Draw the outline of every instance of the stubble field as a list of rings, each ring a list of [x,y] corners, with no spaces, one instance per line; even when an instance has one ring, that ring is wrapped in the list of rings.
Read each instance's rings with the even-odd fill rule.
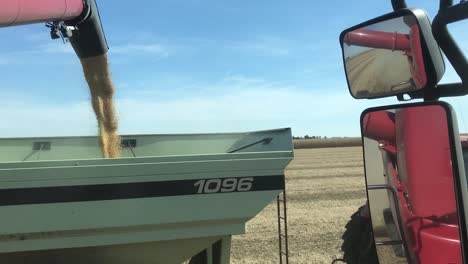
[[[334,148],[296,149],[294,159],[286,169],[286,179],[288,215],[288,224],[290,259],[290,263],[330,263],[333,259],[343,256],[340,250],[341,242],[341,235],[349,218],[365,200],[364,174],[361,147],[341,147]],[[246,235],[234,236],[232,244],[231,263],[279,263],[276,201],[274,201],[252,220],[247,223]]]

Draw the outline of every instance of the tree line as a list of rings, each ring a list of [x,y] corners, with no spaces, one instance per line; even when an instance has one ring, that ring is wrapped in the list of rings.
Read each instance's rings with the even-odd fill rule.
[[[312,136],[307,135],[303,136],[293,136],[293,139],[327,139],[327,136]]]

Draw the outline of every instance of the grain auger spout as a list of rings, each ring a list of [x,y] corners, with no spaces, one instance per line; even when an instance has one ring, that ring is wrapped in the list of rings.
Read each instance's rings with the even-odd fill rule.
[[[24,1],[18,0],[4,0],[0,5],[0,27],[5,27],[37,23],[47,23],[51,30],[51,34],[52,38],[64,37],[63,38],[69,39],[79,59],[103,55],[107,53],[108,48],[102,27],[97,6],[95,0],[56,0],[40,1],[28,0]]]
[[[104,158],[120,157],[120,138],[117,133],[118,124],[113,102],[114,87],[110,77],[110,72],[107,54],[108,48],[101,22],[97,5],[95,0],[51,0],[45,1],[23,0],[5,0],[0,5],[0,27],[46,22],[51,31],[52,39],[61,38],[70,42],[83,67],[83,72],[90,89],[92,100],[92,104],[98,123],[101,147]]]

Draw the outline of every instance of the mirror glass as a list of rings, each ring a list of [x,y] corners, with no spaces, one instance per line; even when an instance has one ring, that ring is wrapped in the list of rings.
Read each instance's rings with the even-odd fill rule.
[[[423,88],[427,82],[422,49],[420,27],[415,17],[411,14],[391,19],[373,24],[347,32],[341,39],[342,43],[344,60],[346,72],[351,93],[356,98],[370,98],[387,96],[410,92]]]
[[[460,233],[455,190],[455,179],[460,173],[452,163],[457,157],[452,157],[451,150],[456,146],[451,146],[449,136],[453,129],[448,122],[446,108],[440,105],[420,105],[414,106],[368,112],[363,116],[361,126],[364,145],[365,169],[369,207],[375,242],[380,263],[463,263],[460,238]]]

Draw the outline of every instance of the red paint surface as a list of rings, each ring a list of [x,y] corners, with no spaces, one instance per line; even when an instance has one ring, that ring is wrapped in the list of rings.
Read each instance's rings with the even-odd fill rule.
[[[419,90],[427,84],[427,76],[425,70],[424,60],[421,45],[421,39],[419,26],[415,23],[411,28],[409,35],[407,34],[394,33],[363,29],[358,29],[347,33],[344,38],[344,44],[366,47],[402,51],[407,56],[414,83]]]
[[[421,217],[440,216],[456,212],[456,207],[452,166],[447,121],[445,110],[439,106],[427,106],[402,109],[396,112],[396,122],[397,132],[396,136],[397,144],[399,173],[401,181],[406,187],[410,195],[410,199],[413,209],[413,213]]]
[[[412,244],[411,242],[410,247],[421,264],[432,264],[445,263],[462,264],[462,255],[459,236],[459,229],[457,223],[456,215],[452,214],[446,219],[436,219],[432,220],[428,219],[424,219],[415,216],[413,219],[407,218],[405,226],[410,233]]]
[[[421,46],[420,30],[418,25],[413,25],[410,32],[410,43],[411,47],[410,50],[412,52],[407,52],[408,60],[410,65],[410,69],[415,85],[420,89],[424,87],[427,83],[427,77],[425,69],[423,54]]]
[[[382,141],[389,142],[394,144],[395,140],[395,131],[394,114],[389,112],[383,111],[373,112],[368,114],[364,117],[362,127],[363,127],[364,135],[369,138],[378,141]]]
[[[15,25],[35,23],[39,22],[56,21],[69,20],[75,18],[81,14],[83,10],[83,0],[0,0],[0,27],[12,26]]]
[[[454,185],[447,120],[445,109],[439,106],[427,106],[404,109],[397,111],[396,116],[397,161],[399,176],[403,189],[400,193],[400,204],[405,232],[410,250],[421,263],[462,263],[462,260]],[[409,196],[407,201],[403,198],[405,193]]]
[[[395,157],[397,161],[396,166],[392,163],[387,163],[388,168],[396,191],[400,209],[405,238],[408,246],[410,259],[423,264],[436,264],[445,263],[462,264],[462,259],[452,166],[448,130],[447,118],[444,107],[438,106],[423,106],[396,110],[394,118],[394,141],[388,143],[396,145],[396,151],[387,151],[388,155]],[[387,135],[391,129],[387,111],[371,112],[363,119],[363,128],[364,136],[368,136],[377,141],[387,141],[393,137]],[[462,138],[462,144],[468,140]]]
[[[411,51],[411,46],[409,38],[407,34],[394,33],[379,31],[363,29],[358,29],[347,33],[344,38],[344,43],[349,45],[353,45],[374,48],[386,49],[404,51]]]

